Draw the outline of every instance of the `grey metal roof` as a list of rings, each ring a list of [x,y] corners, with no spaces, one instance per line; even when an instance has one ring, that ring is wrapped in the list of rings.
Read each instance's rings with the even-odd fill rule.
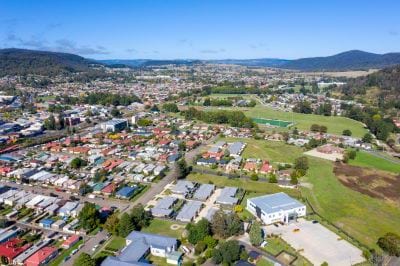
[[[149,263],[139,262],[134,261],[128,262],[122,261],[117,257],[113,257],[109,256],[102,262],[101,266],[146,266],[150,265]]]
[[[215,186],[211,184],[202,184],[197,190],[194,195],[193,198],[200,200],[206,200],[213,192],[215,188]]]
[[[197,201],[187,201],[178,214],[176,218],[178,220],[186,222],[190,222],[196,215],[201,208],[202,204],[201,202]]]
[[[231,153],[229,154],[236,155],[240,155],[240,152],[241,154],[243,147],[244,149],[244,143],[240,142],[235,142],[230,144],[229,144],[227,149]]]
[[[174,193],[181,194],[186,194],[194,188],[194,184],[192,182],[184,180],[181,180],[176,183],[176,185],[170,190]]]
[[[168,196],[158,200],[158,201],[154,208],[165,209],[169,209],[177,200],[177,198],[169,196]]]
[[[124,248],[121,253],[118,257],[109,257],[100,265],[105,266],[120,266],[143,265],[150,265],[143,261],[144,257],[152,246],[156,246],[162,249],[168,250],[172,247],[176,248],[177,243],[177,239],[169,237],[136,231],[132,231],[125,239],[132,242]]]
[[[236,199],[235,196],[236,194],[238,189],[235,187],[226,187],[224,188],[223,188],[219,196],[216,201],[217,203],[227,205],[233,205],[237,203],[238,201],[237,197]]]
[[[267,213],[272,213],[277,212],[281,210],[290,210],[294,208],[298,208],[306,206],[295,199],[294,199],[282,192],[273,194],[248,199],[249,201],[253,203],[258,207],[264,212]]]

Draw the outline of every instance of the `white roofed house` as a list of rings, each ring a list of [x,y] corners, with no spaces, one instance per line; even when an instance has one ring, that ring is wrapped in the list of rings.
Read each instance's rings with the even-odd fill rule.
[[[78,206],[78,202],[68,202],[58,210],[58,215],[62,217],[69,216],[70,216],[73,210]]]
[[[247,210],[262,221],[265,224],[271,224],[279,222],[288,223],[297,219],[297,217],[301,217],[306,215],[306,206],[302,203],[282,192],[248,199],[247,200]]]

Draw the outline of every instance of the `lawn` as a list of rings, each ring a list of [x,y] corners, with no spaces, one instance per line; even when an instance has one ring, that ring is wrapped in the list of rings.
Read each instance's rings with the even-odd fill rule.
[[[159,219],[153,219],[151,223],[148,227],[142,229],[143,233],[144,232],[163,235],[176,238],[180,238],[183,232],[185,225],[181,223],[175,221],[171,221]],[[179,229],[175,230],[172,230],[171,227],[173,225],[180,225]]]
[[[349,234],[358,241],[363,244],[373,248],[377,248],[376,241],[380,237],[388,232],[400,233],[399,220],[400,222],[400,209],[394,204],[389,203],[382,200],[376,199],[352,190],[341,184],[333,174],[333,166],[332,162],[309,157],[310,167],[306,177],[302,180],[310,184],[301,188],[303,196],[307,198],[316,210],[325,218]]]
[[[108,243],[104,249],[106,250],[113,251],[118,251],[122,249],[126,245],[126,241],[125,238],[117,236],[113,236],[109,243]]]
[[[303,150],[298,147],[286,144],[283,142],[276,141],[258,140],[246,138],[223,138],[219,140],[223,140],[227,142],[241,141],[247,143],[247,145],[242,155],[243,158],[258,158],[264,160],[268,160],[272,162],[293,163],[296,158],[302,156]]]
[[[395,173],[400,173],[400,163],[395,163],[376,156],[370,153],[362,151],[358,151],[357,154],[356,158],[354,160],[350,160],[349,164],[351,165],[364,167],[373,168],[380,170],[387,171]]]
[[[294,197],[299,197],[299,194],[297,190],[279,187],[277,184],[273,184],[266,182],[258,181],[254,181],[246,179],[236,178],[231,179],[223,176],[210,175],[206,174],[195,173],[191,173],[186,179],[199,183],[205,184],[212,183],[218,187],[222,187],[229,186],[240,188],[245,190],[249,192],[256,192],[262,194],[270,194],[280,192],[285,192],[290,195]]]
[[[256,266],[274,266],[274,263],[271,262],[264,259],[259,260],[256,264]]]

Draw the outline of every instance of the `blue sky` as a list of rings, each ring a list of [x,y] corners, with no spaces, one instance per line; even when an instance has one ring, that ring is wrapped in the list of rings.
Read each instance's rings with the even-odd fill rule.
[[[0,0],[0,48],[12,47],[69,52],[79,54],[86,57],[102,59],[109,58],[131,59],[142,58],[167,59],[186,58],[212,59],[233,58],[295,58],[330,55],[347,50],[356,49],[379,53],[400,52],[400,1],[396,0],[271,0],[229,0],[109,0],[84,1],[72,0],[39,0]]]

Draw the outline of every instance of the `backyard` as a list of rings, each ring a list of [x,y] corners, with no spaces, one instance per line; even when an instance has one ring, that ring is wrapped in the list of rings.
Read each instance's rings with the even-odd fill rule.
[[[179,222],[159,219],[153,219],[150,225],[149,226],[142,229],[143,232],[151,233],[173,237],[179,239],[184,231],[185,225]]]

